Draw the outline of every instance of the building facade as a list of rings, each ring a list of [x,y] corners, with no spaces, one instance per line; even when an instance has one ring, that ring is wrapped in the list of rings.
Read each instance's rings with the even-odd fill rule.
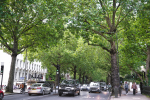
[[[23,59],[24,59],[22,54],[19,54],[16,59],[15,69],[14,78],[14,85],[17,85],[25,82],[25,83],[30,79],[36,81],[44,81],[47,79],[45,78],[47,71],[47,69],[43,69],[41,66],[41,62],[36,61],[32,62],[31,62],[27,60],[28,61],[23,61]],[[9,76],[10,69],[11,63],[11,55],[10,55],[6,53],[2,51],[4,50],[0,50],[0,63],[3,62],[4,64],[3,81],[2,79],[2,75],[0,75],[0,81],[2,81],[2,85],[7,85]]]

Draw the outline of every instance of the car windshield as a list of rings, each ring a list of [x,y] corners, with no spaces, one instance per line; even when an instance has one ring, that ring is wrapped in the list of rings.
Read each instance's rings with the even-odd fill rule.
[[[36,87],[41,86],[41,84],[32,84],[32,87]]]
[[[74,81],[72,80],[64,80],[63,79],[62,84],[74,84]]]
[[[107,84],[103,83],[99,83],[103,86],[105,86]]]
[[[91,83],[90,86],[99,86],[99,84],[97,83]]]
[[[82,86],[87,86],[87,84],[83,84]]]

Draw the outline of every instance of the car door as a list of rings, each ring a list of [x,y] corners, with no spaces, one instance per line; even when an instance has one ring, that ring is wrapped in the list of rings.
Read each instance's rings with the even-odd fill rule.
[[[43,89],[45,92],[46,94],[47,92],[46,84],[44,83],[42,87],[43,87]]]

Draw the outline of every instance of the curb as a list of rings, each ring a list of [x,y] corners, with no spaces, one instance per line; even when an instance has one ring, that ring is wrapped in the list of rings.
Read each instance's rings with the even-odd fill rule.
[[[23,94],[21,93],[17,93],[13,92],[15,93],[4,93],[4,96],[16,94]],[[27,93],[29,92],[24,92]]]

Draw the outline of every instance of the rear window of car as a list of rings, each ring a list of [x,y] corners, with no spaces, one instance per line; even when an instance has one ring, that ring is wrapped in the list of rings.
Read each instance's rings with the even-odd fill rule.
[[[37,87],[42,85],[41,84],[32,84],[33,87]]]
[[[74,84],[76,83],[72,80],[63,80],[61,84]]]

